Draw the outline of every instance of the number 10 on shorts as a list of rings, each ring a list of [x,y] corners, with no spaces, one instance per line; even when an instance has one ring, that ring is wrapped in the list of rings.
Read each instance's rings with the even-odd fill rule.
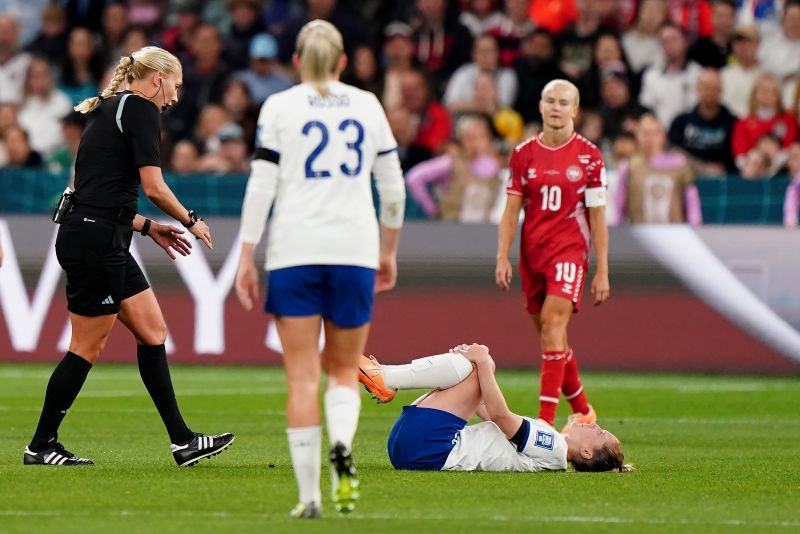
[[[556,275],[555,279],[557,283],[558,282],[574,283],[576,278],[577,266],[575,263],[569,262],[560,262],[555,264],[556,271]]]

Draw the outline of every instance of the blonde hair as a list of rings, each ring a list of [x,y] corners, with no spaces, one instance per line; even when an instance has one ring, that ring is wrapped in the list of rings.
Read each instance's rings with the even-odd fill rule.
[[[115,69],[112,77],[105,89],[96,97],[86,99],[74,107],[75,111],[85,114],[94,110],[102,100],[113,96],[124,80],[129,84],[135,80],[145,78],[153,72],[159,72],[166,75],[172,74],[181,70],[181,64],[177,57],[162,48],[151,46],[146,46],[126,57],[121,57],[119,62]]]
[[[541,98],[544,99],[546,93],[554,88],[559,85],[563,85],[569,88],[571,88],[574,93],[575,97],[575,106],[579,107],[580,103],[580,99],[579,92],[578,88],[571,82],[567,80],[563,79],[553,79],[545,85],[543,89],[542,88]]]
[[[757,106],[756,99],[756,94],[760,85],[763,83],[768,83],[774,91],[776,96],[776,101],[775,108],[776,116],[784,113],[781,95],[780,85],[775,77],[769,74],[763,74],[754,82],[749,99],[749,111],[751,115],[755,114]]]
[[[299,32],[296,43],[296,52],[299,57],[301,81],[311,84],[322,96],[328,94],[327,82],[330,77],[336,73],[341,55],[344,49],[342,35],[334,25],[326,21],[317,19],[307,23]]]

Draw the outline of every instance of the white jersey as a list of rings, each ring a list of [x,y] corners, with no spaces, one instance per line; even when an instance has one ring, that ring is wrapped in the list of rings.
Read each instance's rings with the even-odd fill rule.
[[[310,84],[300,84],[269,97],[262,106],[258,122],[256,148],[267,151],[279,165],[279,175],[267,248],[267,270],[303,265],[352,265],[377,269],[379,254],[379,229],[372,195],[371,174],[377,157],[396,150],[397,145],[381,105],[373,94],[336,81],[328,83],[329,94],[323,97]],[[402,188],[402,175],[398,173],[398,186]]]
[[[455,437],[456,443],[441,470],[468,471],[504,471],[531,472],[561,470],[567,470],[567,445],[564,437],[544,421],[525,417],[530,424],[530,431],[524,446],[520,451],[494,422],[488,421],[466,426]]]

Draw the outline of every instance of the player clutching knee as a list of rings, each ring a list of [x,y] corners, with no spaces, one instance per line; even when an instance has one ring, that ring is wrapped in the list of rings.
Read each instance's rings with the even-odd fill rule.
[[[367,390],[381,402],[390,402],[398,389],[433,389],[408,406],[404,406],[389,435],[388,452],[391,463],[397,469],[475,471],[513,471],[528,472],[566,470],[569,462],[576,471],[630,471],[633,467],[625,463],[621,445],[617,437],[595,424],[570,423],[561,434],[545,421],[517,415],[509,409],[495,377],[495,364],[486,346],[474,344],[455,347],[448,353],[417,359],[407,365],[382,365],[373,357],[361,357],[360,380]],[[485,421],[472,425],[466,423],[476,414]]]

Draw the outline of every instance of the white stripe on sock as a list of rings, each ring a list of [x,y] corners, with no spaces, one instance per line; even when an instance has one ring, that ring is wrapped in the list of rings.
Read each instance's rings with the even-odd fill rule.
[[[559,402],[559,398],[555,397],[543,396],[540,395],[539,400],[540,398],[540,401],[548,402],[558,404]]]
[[[570,395],[565,395],[565,398],[568,400],[574,399],[576,397],[582,392],[583,388],[583,386],[581,385],[578,390],[574,393]]]

